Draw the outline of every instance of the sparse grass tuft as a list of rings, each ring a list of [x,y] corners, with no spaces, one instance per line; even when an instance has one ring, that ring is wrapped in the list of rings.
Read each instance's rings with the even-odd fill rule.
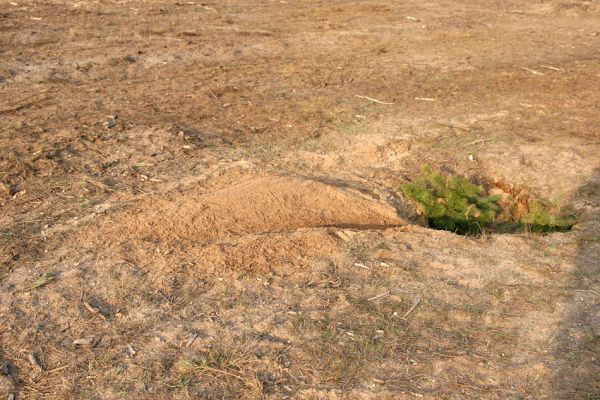
[[[366,261],[369,257],[369,249],[366,243],[359,239],[352,239],[348,244],[348,249],[351,255],[358,261]]]
[[[347,389],[354,387],[362,381],[368,381],[377,375],[383,365],[392,358],[408,352],[415,340],[409,332],[405,321],[393,316],[393,310],[401,309],[402,305],[390,299],[383,299],[377,303],[369,301],[362,297],[348,296],[349,308],[344,312],[334,316],[315,319],[299,315],[294,322],[295,334],[305,339],[301,346],[309,361],[299,366],[302,375],[312,376],[325,385],[331,385]]]
[[[199,357],[193,360],[189,359],[181,359],[178,364],[180,385],[189,386],[195,381],[208,383],[211,391],[218,395],[217,391],[225,396],[235,393],[243,396],[236,398],[257,399],[262,398],[264,390],[262,382],[259,378],[256,368],[256,359],[246,352],[222,347],[217,347],[205,352]]]

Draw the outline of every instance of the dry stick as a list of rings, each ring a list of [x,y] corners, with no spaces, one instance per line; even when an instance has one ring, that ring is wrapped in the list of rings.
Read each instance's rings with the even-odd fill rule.
[[[33,353],[27,353],[27,358],[31,365],[39,372],[43,372],[43,369],[39,363],[36,357]]]
[[[373,301],[387,296],[391,293],[388,291],[370,298],[366,300],[369,301]]]
[[[140,192],[144,194],[147,194],[150,193],[133,184],[129,183],[125,181],[122,182],[122,183],[131,188]],[[106,187],[110,189],[113,190],[115,189],[110,188],[108,186]]]
[[[271,31],[261,30],[245,29],[241,29],[237,27],[221,26],[215,26],[211,27],[208,27],[208,30],[223,30],[236,32],[241,33],[247,33],[266,34],[272,34],[272,32]]]
[[[69,367],[69,365],[67,365],[59,367],[46,371],[46,374],[55,373],[65,369]]]
[[[545,74],[539,71],[534,70],[526,67],[521,67],[520,69],[524,70],[536,75],[545,75]]]
[[[570,289],[574,291],[588,292],[592,293],[597,296],[600,296],[600,294],[597,292],[593,290],[587,289]]]
[[[189,348],[195,341],[198,336],[196,333],[192,333],[189,338],[185,346]]]
[[[436,124],[438,125],[448,127],[450,128],[462,130],[466,132],[470,132],[472,130],[468,127],[465,127],[451,124],[439,123]]]
[[[402,319],[406,319],[414,310],[420,302],[421,300],[421,298],[418,298],[413,305],[402,317]]]
[[[38,99],[35,99],[28,102],[23,103],[19,105],[2,109],[0,109],[0,114],[3,113],[9,112],[18,111],[24,108],[29,107],[35,104],[46,100],[50,97],[46,96],[45,96]]]
[[[479,138],[481,139],[478,139],[468,143],[465,144],[468,145],[472,145],[478,143],[484,144],[485,142],[486,141],[490,139],[485,139]]]
[[[213,97],[218,101],[220,101],[219,97],[216,95],[212,88],[209,87],[209,90]]]
[[[540,67],[548,69],[555,71],[564,71],[564,69],[560,68],[552,67],[554,66],[545,65],[541,65]]]
[[[94,181],[90,179],[85,179],[83,180],[93,185],[106,190],[110,191],[114,191],[114,189],[107,185],[99,182]]]
[[[87,302],[83,302],[85,308],[93,314],[104,320],[106,320],[106,317],[101,313],[99,309],[95,308],[92,306]]]
[[[365,265],[361,263],[354,263],[354,266],[362,268],[368,270],[372,270],[372,269]]]
[[[377,103],[377,104],[390,105],[394,104],[395,103],[381,101],[367,96],[359,95],[355,95],[356,97],[364,99]]]

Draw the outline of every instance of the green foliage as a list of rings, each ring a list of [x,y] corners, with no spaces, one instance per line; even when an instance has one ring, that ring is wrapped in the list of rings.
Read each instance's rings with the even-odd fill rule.
[[[544,233],[562,231],[568,231],[576,222],[576,217],[571,215],[565,216],[556,215],[559,213],[549,211],[548,208],[539,202],[534,202],[529,213],[528,213],[521,219],[521,223],[525,225],[526,229],[531,232]]]
[[[483,187],[472,183],[468,180],[459,176],[443,176],[437,173],[429,166],[424,166],[423,176],[417,182],[403,185],[402,190],[406,196],[417,203],[420,210],[428,220],[430,226],[437,229],[446,230],[461,234],[476,234],[481,233],[484,227],[493,222],[499,207],[500,196],[486,196],[481,194],[485,191]]]
[[[517,216],[510,218],[512,208],[504,202],[503,214],[499,216],[501,196],[486,196],[483,187],[475,184],[460,176],[443,176],[437,173],[429,166],[425,166],[422,177],[415,182],[403,186],[402,190],[407,197],[417,203],[417,207],[427,219],[430,226],[436,229],[446,230],[461,234],[477,234],[482,232],[485,227],[492,225],[495,231],[504,233],[524,231],[528,232],[541,233],[568,231],[577,221],[576,217],[571,215],[561,215],[559,204],[549,205],[536,200],[529,203],[529,212],[519,220]]]

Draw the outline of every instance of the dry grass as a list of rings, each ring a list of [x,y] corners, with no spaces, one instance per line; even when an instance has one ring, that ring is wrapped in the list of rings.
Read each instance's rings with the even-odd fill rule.
[[[260,377],[261,367],[266,362],[249,353],[249,347],[236,345],[232,346],[226,346],[220,344],[197,355],[192,359],[181,359],[177,364],[180,385],[187,388],[194,387],[194,395],[209,398],[228,398],[261,399],[264,395],[264,384]]]
[[[227,1],[207,7],[195,1],[45,2],[34,0],[1,6],[0,89],[0,397],[22,399],[319,399],[598,399],[598,231],[598,99],[597,59],[599,3],[571,1],[522,2],[518,11],[499,1],[409,2],[380,1],[286,2]],[[398,191],[426,162],[448,174],[488,177],[514,196],[558,196],[582,212],[581,223],[569,232],[544,236],[487,234],[472,239],[425,228]],[[376,104],[356,94],[395,104]]]

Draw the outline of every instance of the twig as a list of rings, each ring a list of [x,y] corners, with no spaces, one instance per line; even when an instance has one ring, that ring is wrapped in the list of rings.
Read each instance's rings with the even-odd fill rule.
[[[18,111],[24,108],[29,107],[35,104],[46,100],[50,97],[46,96],[45,96],[38,99],[35,99],[18,105],[2,109],[0,109],[0,114],[9,112]]]
[[[486,141],[490,139],[484,139],[480,138],[478,139],[468,143],[465,144],[468,145],[472,145],[478,143],[484,144],[485,142]]]
[[[391,102],[386,102],[372,98],[367,96],[359,95],[355,95],[356,97],[368,100],[378,104],[389,105],[395,104]]]
[[[466,127],[457,125],[442,123],[437,123],[438,125],[461,130],[466,132],[470,132],[472,130],[468,127]]]
[[[418,298],[408,311],[402,316],[402,320],[403,318],[405,320],[414,310],[417,307],[421,300],[421,298]]]
[[[114,189],[107,185],[90,179],[85,179],[83,180],[93,185],[108,191],[114,191]]]
[[[93,314],[104,320],[106,320],[106,317],[101,313],[99,309],[95,308],[92,306],[87,302],[83,302],[85,308]]]
[[[365,265],[361,263],[354,263],[354,266],[368,270],[372,270],[372,269]]]
[[[237,27],[223,26],[214,26],[212,27],[208,27],[208,29],[219,30],[233,31],[233,32],[249,34],[251,33],[267,35],[271,35],[273,33],[270,31],[263,30],[245,29],[241,29]]]
[[[390,295],[390,292],[388,291],[370,298],[366,300],[369,301],[374,301],[376,300]]]
[[[526,67],[522,67],[519,69],[522,69],[536,75],[546,75],[543,73]]]
[[[553,67],[553,66],[546,65],[542,65],[539,67],[549,69],[555,71],[564,71],[564,69],[560,68]]]
[[[220,99],[219,98],[215,93],[212,88],[209,87],[209,90],[212,95],[216,100],[220,102]]]
[[[27,358],[30,363],[34,369],[36,369],[39,373],[43,372],[43,369],[39,363],[36,357],[33,353],[27,353]]]
[[[94,337],[86,337],[82,338],[79,338],[74,340],[73,343],[74,346],[87,346],[94,347],[96,343],[96,341]]]
[[[148,192],[135,185],[131,183],[126,182],[128,181],[123,181],[123,185],[124,184],[127,186],[144,194],[148,194]],[[111,188],[110,188],[107,186],[110,190],[115,190]]]
[[[198,336],[197,333],[192,333],[188,339],[187,344],[186,342],[186,347],[188,347],[189,348],[195,341]]]
[[[593,290],[589,289],[567,289],[570,290],[584,292],[588,292],[600,297],[600,294],[597,292]]]
[[[433,102],[438,100],[434,98],[419,97],[415,97],[415,100],[422,101]]]
[[[46,375],[47,374],[58,372],[65,369],[69,367],[69,365],[67,365],[59,367],[46,371]]]

